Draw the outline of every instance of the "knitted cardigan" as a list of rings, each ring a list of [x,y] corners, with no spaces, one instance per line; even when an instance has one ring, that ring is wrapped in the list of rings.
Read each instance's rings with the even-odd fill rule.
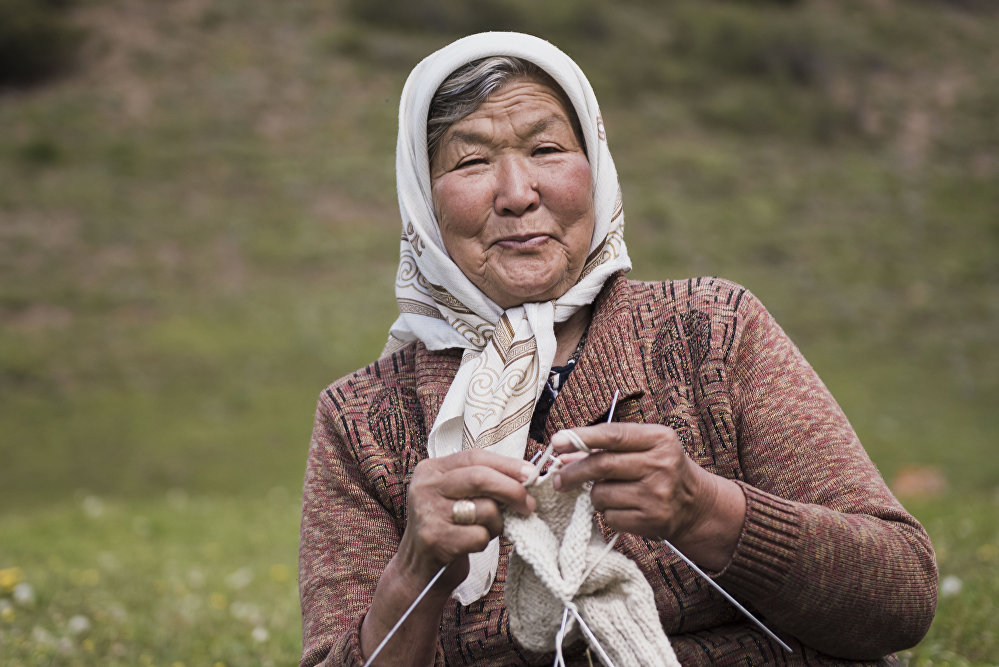
[[[557,430],[595,423],[605,415],[615,389],[622,391],[615,420],[666,424],[676,431],[688,455],[704,469],[738,482],[747,497],[746,517],[734,555],[715,580],[757,614],[795,650],[789,655],[746,620],[661,543],[624,533],[615,546],[637,564],[652,586],[661,621],[681,664],[897,664],[892,652],[914,645],[926,632],[935,611],[937,575],[933,549],[923,528],[895,500],[829,391],[760,302],[741,286],[713,277],[645,284],[617,276],[610,279],[595,304],[587,345],[549,413],[542,442],[529,441],[526,457],[534,456]],[[396,551],[406,524],[407,486],[416,464],[426,456],[427,434],[460,361],[460,350],[430,351],[416,342],[329,386],[320,396],[305,478],[299,577],[303,619],[303,665],[360,665],[359,628],[381,574]],[[528,652],[511,638],[503,592],[510,543],[504,541],[496,580],[487,596],[466,607],[450,599],[443,612],[436,661],[438,665],[512,665],[551,664],[553,656]],[[581,646],[566,655],[570,664],[588,664]],[[613,533],[600,521],[606,538]]]

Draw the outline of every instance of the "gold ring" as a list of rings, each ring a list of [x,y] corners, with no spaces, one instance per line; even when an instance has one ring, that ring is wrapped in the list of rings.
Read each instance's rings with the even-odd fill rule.
[[[476,523],[477,515],[476,505],[472,499],[460,499],[455,501],[452,507],[452,523],[460,525],[471,525]]]

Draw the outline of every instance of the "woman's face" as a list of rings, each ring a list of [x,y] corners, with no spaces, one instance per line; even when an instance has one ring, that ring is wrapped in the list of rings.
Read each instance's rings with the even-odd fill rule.
[[[476,111],[449,127],[430,167],[433,201],[445,248],[462,272],[484,293],[503,309],[526,303],[556,299],[576,283],[584,267],[594,227],[593,199],[590,166],[560,93],[534,79],[517,79],[494,91]]]

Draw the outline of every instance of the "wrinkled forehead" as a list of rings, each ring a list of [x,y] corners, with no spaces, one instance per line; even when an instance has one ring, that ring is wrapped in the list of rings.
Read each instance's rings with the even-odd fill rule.
[[[493,56],[507,56],[522,59],[535,65],[551,80],[550,84],[563,97],[566,109],[578,122],[583,146],[591,150],[599,140],[593,93],[586,78],[573,60],[556,47],[543,39],[519,33],[491,32],[473,35],[457,40],[425,58],[412,71],[404,87],[400,108],[400,130],[404,128],[409,141],[409,157],[418,163],[429,164],[426,123],[432,100],[443,82],[457,70],[470,63]]]

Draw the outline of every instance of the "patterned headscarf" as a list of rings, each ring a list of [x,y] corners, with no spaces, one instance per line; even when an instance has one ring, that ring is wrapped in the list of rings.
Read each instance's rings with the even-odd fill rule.
[[[395,292],[401,314],[391,329],[386,354],[410,341],[420,340],[430,349],[464,348],[465,353],[428,438],[429,457],[440,457],[471,448],[486,448],[504,455],[523,459],[533,409],[547,379],[556,351],[555,323],[569,319],[579,308],[594,302],[608,276],[631,267],[622,233],[624,221],[620,190],[595,95],[581,70],[566,54],[542,39],[520,33],[492,32],[467,36],[428,56],[412,70],[401,96],[396,164],[398,194],[403,230]],[[471,62],[490,56],[518,57],[539,66],[562,88],[578,116],[592,173],[594,204],[594,230],[583,271],[577,283],[555,301],[528,303],[504,310],[484,294],[459,269],[445,249],[433,206],[427,139],[428,108],[439,86],[455,70]],[[470,575],[453,594],[465,605],[485,595],[493,580],[498,560],[498,542],[495,538],[484,552],[471,555]]]

